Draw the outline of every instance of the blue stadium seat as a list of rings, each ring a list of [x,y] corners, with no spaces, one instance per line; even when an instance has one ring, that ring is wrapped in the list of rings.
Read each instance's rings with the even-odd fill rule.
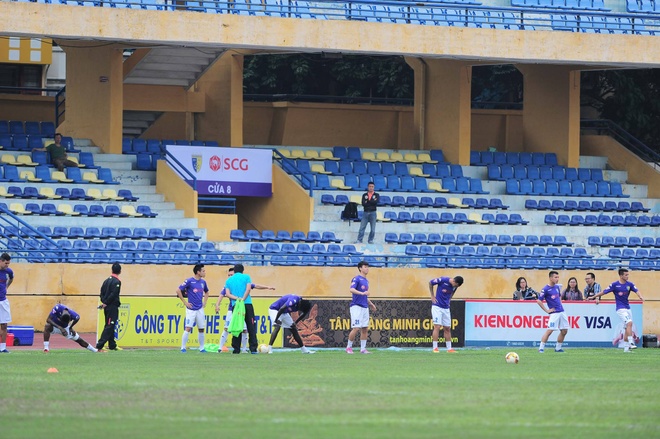
[[[152,240],[161,240],[165,238],[163,230],[159,228],[151,228],[148,230],[148,234],[147,239]],[[230,234],[231,236],[231,231]]]

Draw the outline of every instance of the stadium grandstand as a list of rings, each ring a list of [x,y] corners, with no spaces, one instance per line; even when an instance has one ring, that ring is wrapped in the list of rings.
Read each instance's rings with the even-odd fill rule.
[[[104,1],[0,1],[0,39],[0,64],[23,66],[21,80],[0,88],[0,251],[10,253],[17,281],[10,289],[14,320],[38,327],[54,302],[61,301],[94,316],[99,287],[114,260],[123,263],[124,296],[170,296],[196,263],[209,265],[207,279],[215,296],[222,287],[229,264],[244,263],[256,282],[277,286],[261,295],[299,293],[309,298],[349,298],[348,284],[360,259],[371,263],[372,298],[427,299],[430,278],[460,274],[466,279],[459,296],[472,299],[510,299],[516,279],[523,274],[537,290],[545,284],[549,269],[560,270],[562,280],[594,271],[603,285],[616,280],[616,268],[627,266],[647,301],[644,306],[644,332],[659,332],[657,283],[660,266],[660,156],[612,122],[580,118],[580,74],[588,70],[657,68],[660,63],[660,8],[652,1],[572,0],[500,0],[456,2],[241,0],[227,2],[174,0]],[[403,56],[414,73],[413,106],[247,101],[243,99],[243,60],[248,54],[313,53]],[[198,193],[194,176],[183,173],[169,146],[197,148],[231,147],[272,153],[272,197],[211,196]],[[512,63],[523,75],[524,93],[521,109],[472,109],[471,72],[473,66]],[[371,180],[381,196],[375,244],[355,244],[359,220],[342,220],[341,212],[346,203],[358,201]],[[43,148],[57,131],[65,135],[63,143],[76,166],[57,172]],[[53,64],[54,47],[65,54],[64,87],[45,88],[46,66]],[[81,323],[82,331],[94,331],[92,318]],[[41,79],[27,83],[27,70]]]

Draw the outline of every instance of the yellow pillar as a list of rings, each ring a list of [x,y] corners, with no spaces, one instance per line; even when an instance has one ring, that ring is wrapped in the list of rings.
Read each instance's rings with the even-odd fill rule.
[[[415,145],[424,150],[437,149],[442,149],[447,160],[453,163],[464,165],[469,165],[471,141],[471,65],[465,62],[450,60],[428,59],[418,59],[414,62],[408,60],[409,65],[415,70],[415,98],[414,119],[415,133],[414,137]]]
[[[244,56],[231,51],[225,53],[217,62],[212,65],[198,81],[196,85],[196,90],[206,94],[206,113],[196,115],[196,138],[203,139],[217,139],[221,146],[243,146],[243,60]]]
[[[524,150],[528,152],[556,152],[559,164],[571,167],[579,167],[580,121],[580,72],[572,66],[528,65],[518,65],[518,69],[524,74],[523,124],[523,140]]]
[[[79,138],[89,138],[106,153],[121,153],[123,113],[123,65],[122,48],[116,45],[97,47],[97,44],[67,42],[63,48],[67,55],[66,72],[66,97],[64,123],[58,128],[64,135]]]

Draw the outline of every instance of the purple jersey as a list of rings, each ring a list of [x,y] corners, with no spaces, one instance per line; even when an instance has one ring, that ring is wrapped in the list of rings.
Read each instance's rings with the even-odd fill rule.
[[[0,270],[0,301],[6,300],[7,288],[7,283],[9,279],[13,279],[14,275],[12,269],[8,268]]]
[[[187,279],[180,285],[179,290],[183,292],[187,292],[188,297],[188,301],[192,306],[191,310],[198,310],[202,308],[203,302],[203,297],[206,292],[208,292],[208,288],[205,279],[200,279],[198,280],[193,277]]]
[[[441,277],[430,280],[430,285],[437,285],[436,292],[436,296],[437,303],[433,303],[432,306],[437,306],[444,309],[450,309],[450,300],[457,289],[451,285],[449,277]]]
[[[352,279],[350,288],[355,289],[361,292],[367,292],[369,288],[369,282],[364,276],[358,275]],[[357,306],[365,308],[368,308],[368,296],[355,294],[353,292],[352,296],[352,300],[350,306]]]
[[[278,311],[284,306],[286,306],[284,313],[289,313],[293,312],[298,311],[302,297],[295,295],[285,295],[273,303],[269,309]]]
[[[558,284],[553,286],[547,285],[542,288],[538,296],[538,300],[542,301],[545,300],[549,309],[554,308],[554,313],[565,312],[561,302],[561,292],[560,288]]]
[[[603,292],[605,294],[612,292],[614,293],[616,304],[616,310],[623,309],[630,309],[629,300],[629,296],[631,291],[638,293],[638,290],[633,283],[627,282],[623,284],[617,281],[607,287]]]
[[[81,317],[73,310],[68,308],[61,304],[57,304],[51,311],[49,315],[50,320],[52,320],[56,325],[61,326],[68,326],[63,324],[61,319],[64,311],[68,309],[68,312],[71,317],[70,323],[72,324],[78,321]]]
[[[235,302],[234,300],[230,300],[228,311],[233,311],[234,306]],[[226,295],[226,288],[223,288],[220,293],[221,296],[225,297]],[[251,284],[251,289],[253,289],[255,288],[255,284]]]

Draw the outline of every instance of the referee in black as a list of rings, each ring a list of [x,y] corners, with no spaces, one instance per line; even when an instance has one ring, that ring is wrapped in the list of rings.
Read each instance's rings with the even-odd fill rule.
[[[121,273],[121,265],[115,262],[112,266],[112,275],[105,280],[100,289],[100,298],[102,303],[99,308],[104,309],[104,327],[101,336],[96,345],[97,349],[101,350],[107,342],[110,350],[119,350],[114,336],[116,323],[118,319],[120,299],[121,280],[118,278]]]

